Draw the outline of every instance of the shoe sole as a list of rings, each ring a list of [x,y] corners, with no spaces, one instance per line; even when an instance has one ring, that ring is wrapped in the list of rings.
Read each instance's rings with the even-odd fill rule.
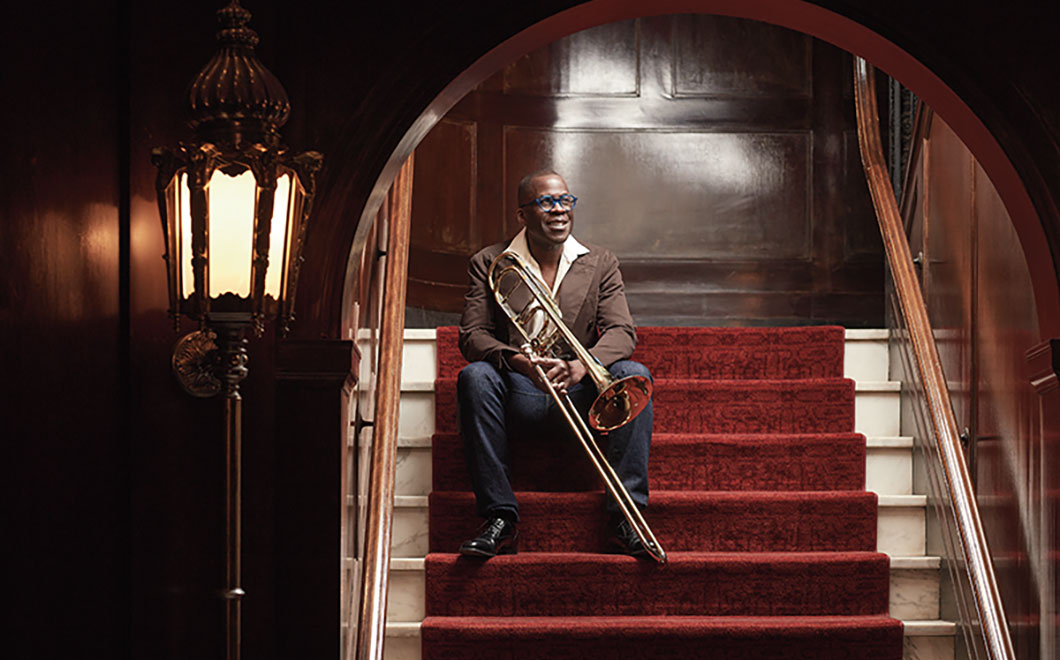
[[[490,558],[499,555],[512,555],[517,554],[517,547],[513,545],[503,547],[496,552],[492,553],[472,548],[467,548],[461,547],[459,551],[460,554],[465,556],[481,558]]]
[[[616,539],[613,539],[608,546],[606,554],[622,554],[638,558],[650,557],[650,554],[647,549],[643,548],[637,551],[631,552],[625,544]]]

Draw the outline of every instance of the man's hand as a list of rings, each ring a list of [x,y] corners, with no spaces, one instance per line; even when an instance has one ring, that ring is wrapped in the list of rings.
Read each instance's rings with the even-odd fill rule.
[[[586,375],[586,369],[580,360],[566,360],[550,358],[537,358],[532,361],[544,370],[546,377],[559,394],[566,394],[569,388],[580,381]]]
[[[531,358],[524,354],[520,353],[511,356],[508,361],[512,369],[527,376],[535,385],[544,392],[548,391],[545,381],[541,379],[538,371],[534,366],[540,366],[546,377],[559,394],[565,394],[570,387],[579,382],[585,375],[587,371],[583,363],[579,360],[566,360],[551,358]]]

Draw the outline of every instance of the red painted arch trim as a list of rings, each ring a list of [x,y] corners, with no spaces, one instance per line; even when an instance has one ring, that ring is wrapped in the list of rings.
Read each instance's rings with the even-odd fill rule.
[[[656,0],[648,7],[636,0],[591,0],[542,20],[497,45],[452,81],[419,117],[390,158],[375,187],[372,198],[381,199],[400,166],[424,136],[456,102],[487,77],[516,58],[574,32],[610,22],[646,16],[685,13],[718,14],[760,21],[803,32],[860,56],[905,85],[927,103],[963,141],[986,172],[1005,205],[1018,236],[1033,284],[1041,337],[1060,337],[1060,292],[1046,234],[1026,188],[998,141],[968,105],[939,77],[904,50],[862,24],[827,9],[801,0]],[[369,203],[362,220],[372,217],[379,206]]]

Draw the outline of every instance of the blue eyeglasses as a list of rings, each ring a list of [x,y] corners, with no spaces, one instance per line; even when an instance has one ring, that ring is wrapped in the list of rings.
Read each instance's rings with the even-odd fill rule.
[[[543,211],[547,213],[552,211],[557,207],[564,211],[571,211],[575,206],[578,198],[568,193],[557,196],[549,195],[542,195],[531,201],[521,205],[519,208],[535,204]]]

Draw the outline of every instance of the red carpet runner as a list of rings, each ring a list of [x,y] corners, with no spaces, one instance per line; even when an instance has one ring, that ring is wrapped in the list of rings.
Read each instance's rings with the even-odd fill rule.
[[[655,379],[655,428],[650,469],[651,501],[646,517],[671,558],[667,565],[601,552],[606,542],[604,496],[587,458],[570,438],[545,438],[532,446],[512,446],[512,479],[521,503],[520,554],[480,562],[453,554],[478,525],[456,425],[455,376],[465,363],[457,351],[454,328],[439,328],[432,494],[430,498],[430,551],[426,561],[426,617],[422,629],[423,660],[591,660],[612,658],[746,660],[790,658],[821,660],[899,660],[902,656],[902,624],[888,616],[889,558],[876,552],[876,495],[865,491],[865,439],[854,432],[854,383],[842,378],[844,332],[838,327],[742,329],[694,328],[640,328],[636,359],[650,367]]]

